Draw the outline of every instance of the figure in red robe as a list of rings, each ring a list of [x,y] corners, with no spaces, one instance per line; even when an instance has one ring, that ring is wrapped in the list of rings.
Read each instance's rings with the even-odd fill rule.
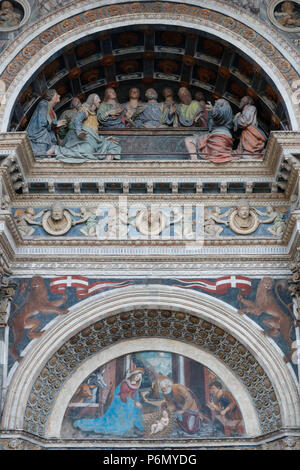
[[[207,133],[194,135],[193,137],[187,137],[185,140],[186,147],[192,160],[197,160],[198,157],[215,163],[222,163],[231,161],[236,159],[232,152],[233,140],[231,132],[233,116],[232,110],[229,102],[224,99],[218,99],[213,107],[209,102],[207,106],[208,116],[208,126],[209,132]]]
[[[244,96],[240,102],[240,107],[241,111],[234,118],[233,122],[235,131],[241,130],[240,142],[237,148],[234,152],[240,156],[244,155],[245,158],[253,157],[260,158],[262,157],[267,138],[263,131],[258,127],[257,112],[253,99],[249,96]]]

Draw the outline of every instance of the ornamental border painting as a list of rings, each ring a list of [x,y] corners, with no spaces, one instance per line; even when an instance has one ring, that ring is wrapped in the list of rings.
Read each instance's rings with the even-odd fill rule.
[[[300,32],[300,5],[299,1],[290,1],[276,0],[272,0],[269,4],[267,9],[267,13],[270,20],[275,26],[283,31],[291,33],[295,33]]]
[[[187,439],[203,437],[241,437],[245,435],[245,428],[242,414],[233,395],[213,372],[203,365],[191,359],[169,352],[138,352],[115,359],[97,369],[84,380],[73,395],[65,412],[61,430],[61,438],[85,439],[126,438],[157,439]]]

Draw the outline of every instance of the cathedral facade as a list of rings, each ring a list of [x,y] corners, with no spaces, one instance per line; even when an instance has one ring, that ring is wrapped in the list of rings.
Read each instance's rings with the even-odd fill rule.
[[[0,270],[1,280],[0,303],[0,448],[4,450],[75,449],[212,449],[295,450],[300,448],[300,283],[300,65],[300,5],[298,1],[168,0],[159,1],[103,0],[94,1],[22,0],[0,2]]]

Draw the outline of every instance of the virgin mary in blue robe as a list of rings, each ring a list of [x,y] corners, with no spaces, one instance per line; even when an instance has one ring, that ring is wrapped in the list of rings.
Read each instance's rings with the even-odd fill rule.
[[[113,400],[110,406],[104,415],[97,418],[74,420],[73,426],[83,431],[105,434],[122,435],[131,432],[131,434],[136,427],[141,433],[144,429],[142,413],[141,408],[137,406],[138,401],[138,392],[137,388],[131,388],[129,380],[125,380],[116,387]]]

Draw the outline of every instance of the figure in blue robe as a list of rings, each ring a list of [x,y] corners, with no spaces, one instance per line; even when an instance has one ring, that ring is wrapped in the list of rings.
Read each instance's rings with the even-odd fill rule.
[[[81,163],[89,160],[116,159],[120,159],[121,148],[117,141],[111,137],[104,137],[98,134],[98,122],[96,112],[101,100],[97,94],[91,94],[76,115],[72,122],[72,126],[65,138],[63,146],[55,146],[54,148],[58,160],[68,163]]]
[[[142,433],[144,430],[144,426],[141,405],[138,400],[138,389],[140,385],[142,377],[141,369],[135,369],[116,387],[114,397],[112,403],[103,416],[97,418],[74,420],[73,426],[83,431],[112,435],[123,435],[127,433],[132,433],[136,429]]]
[[[54,89],[50,89],[47,93],[44,99],[39,102],[31,118],[26,130],[31,143],[34,155],[46,155],[48,150],[50,150],[57,142],[55,131],[58,124],[57,117],[52,107],[60,101],[60,97]]]
[[[157,101],[158,95],[156,90],[150,88],[146,91],[145,96],[148,102],[142,104],[137,107],[135,112],[132,117],[133,124],[135,128],[157,128],[166,127],[164,124],[163,103],[158,103]]]
[[[113,87],[109,87],[105,89],[104,99],[97,111],[97,116],[99,123],[100,127],[104,129],[116,129],[125,127],[126,119],[126,108],[117,101],[117,95]]]

